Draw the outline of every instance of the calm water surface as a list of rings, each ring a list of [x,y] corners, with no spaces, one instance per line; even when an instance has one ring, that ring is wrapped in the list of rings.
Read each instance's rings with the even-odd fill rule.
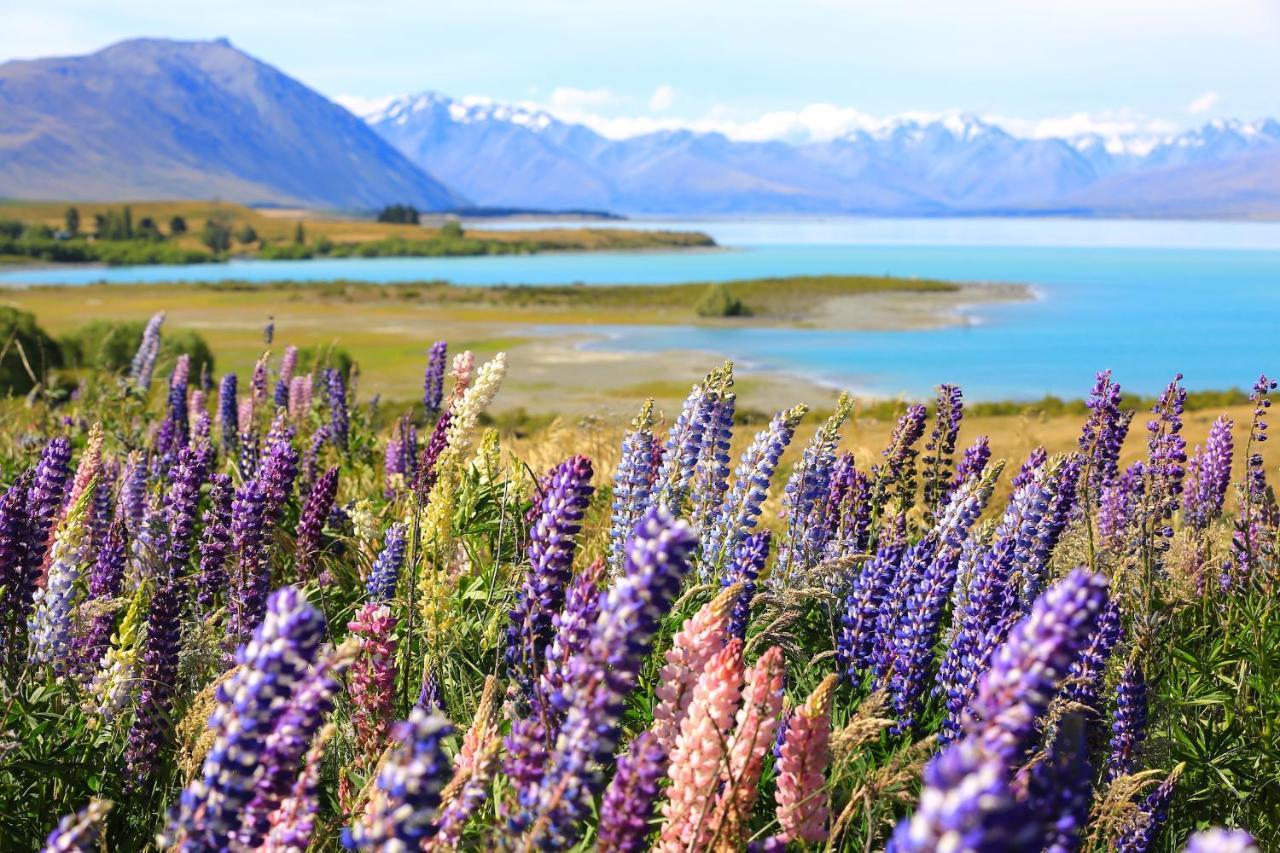
[[[711,233],[726,250],[442,259],[349,259],[169,267],[49,269],[0,273],[0,284],[83,284],[95,282],[348,279],[381,282],[440,279],[466,285],[580,283],[659,283],[802,274],[860,273],[1030,284],[1038,295],[1035,301],[981,306],[966,310],[967,325],[937,330],[902,332],[832,332],[799,330],[621,327],[602,329],[605,338],[588,346],[640,352],[673,349],[700,349],[758,367],[791,371],[871,393],[922,395],[941,381],[961,382],[971,400],[1084,394],[1095,370],[1111,366],[1126,387],[1154,393],[1178,370],[1193,389],[1247,386],[1259,371],[1280,373],[1280,223],[1214,223],[997,219],[935,220],[724,220],[615,222],[616,227],[696,228]]]

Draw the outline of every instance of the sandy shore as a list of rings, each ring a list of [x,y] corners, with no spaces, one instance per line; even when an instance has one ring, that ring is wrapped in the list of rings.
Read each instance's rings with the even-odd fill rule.
[[[965,309],[986,304],[1034,299],[1034,293],[1026,285],[1008,284],[962,284],[956,292],[877,293],[826,300],[820,312],[793,325],[832,330],[882,331],[933,329],[973,323],[973,318]]]

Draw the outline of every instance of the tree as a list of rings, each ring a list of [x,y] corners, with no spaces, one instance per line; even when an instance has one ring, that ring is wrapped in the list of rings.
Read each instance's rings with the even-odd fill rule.
[[[80,220],[80,215],[76,207],[72,206],[67,208],[65,215],[65,230],[73,236],[79,234]]]
[[[411,205],[393,204],[384,207],[377,216],[377,222],[400,224],[418,224],[420,220],[419,211]]]
[[[306,236],[304,227],[302,222],[297,222],[294,233],[293,242],[296,245],[304,245],[306,241]]]
[[[136,236],[147,240],[159,241],[163,240],[163,235],[160,230],[154,219],[150,217],[143,217],[139,222]]]
[[[236,238],[238,242],[245,245],[253,243],[258,240],[258,236],[256,232],[250,224],[246,223],[236,232]]]
[[[170,219],[169,226],[170,234],[174,236],[186,233],[188,229],[185,219],[182,216],[176,215]]]
[[[229,227],[224,223],[213,219],[205,220],[205,222],[200,234],[200,241],[214,253],[221,253],[229,250],[231,241],[231,232]]]
[[[0,395],[25,394],[32,389],[37,381],[44,383],[48,369],[59,367],[63,364],[62,351],[56,342],[36,324],[35,318],[31,313],[0,305]]]
[[[465,233],[459,222],[455,220],[450,220],[441,225],[440,233],[443,238],[454,240],[463,238]]]
[[[751,312],[743,302],[724,284],[720,283],[711,285],[696,306],[696,311],[699,316],[708,317],[727,317],[748,316]]]
[[[22,223],[18,220],[4,219],[0,219],[0,237],[12,239],[16,239],[22,235],[24,228]]]

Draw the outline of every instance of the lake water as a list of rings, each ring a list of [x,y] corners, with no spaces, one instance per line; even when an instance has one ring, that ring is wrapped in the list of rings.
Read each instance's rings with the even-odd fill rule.
[[[971,399],[1033,398],[1048,393],[1077,397],[1087,392],[1093,372],[1110,366],[1124,386],[1146,393],[1156,392],[1179,370],[1190,388],[1247,387],[1260,371],[1280,373],[1280,223],[1230,223],[999,219],[925,220],[816,219],[776,220],[721,220],[608,222],[604,226],[694,228],[712,233],[724,251],[570,254],[444,259],[348,259],[169,267],[43,269],[0,273],[0,284],[249,280],[355,280],[389,282],[441,279],[467,285],[568,283],[605,284],[727,280],[778,275],[860,273],[1030,284],[1038,297],[1030,302],[990,304],[965,310],[969,324],[944,329],[902,332],[833,332],[804,330],[659,327],[601,328],[604,339],[588,345],[637,352],[688,348],[730,357],[746,365],[793,372],[869,393],[923,395],[939,382],[960,382]]]

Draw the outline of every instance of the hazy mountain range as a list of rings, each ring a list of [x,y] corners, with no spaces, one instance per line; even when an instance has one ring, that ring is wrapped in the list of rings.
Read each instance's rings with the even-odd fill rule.
[[[107,200],[192,197],[358,210],[403,201],[431,210],[468,206],[607,210],[623,213],[849,213],[890,215],[1055,214],[1155,216],[1280,216],[1280,121],[1220,121],[1164,139],[1132,144],[1096,136],[1030,139],[974,117],[895,121],[822,142],[740,141],[715,133],[663,131],[616,140],[534,109],[429,93],[388,100],[360,118],[279,71],[239,51],[225,41],[189,42],[143,39],[121,43],[87,56],[0,64],[0,196]]]

